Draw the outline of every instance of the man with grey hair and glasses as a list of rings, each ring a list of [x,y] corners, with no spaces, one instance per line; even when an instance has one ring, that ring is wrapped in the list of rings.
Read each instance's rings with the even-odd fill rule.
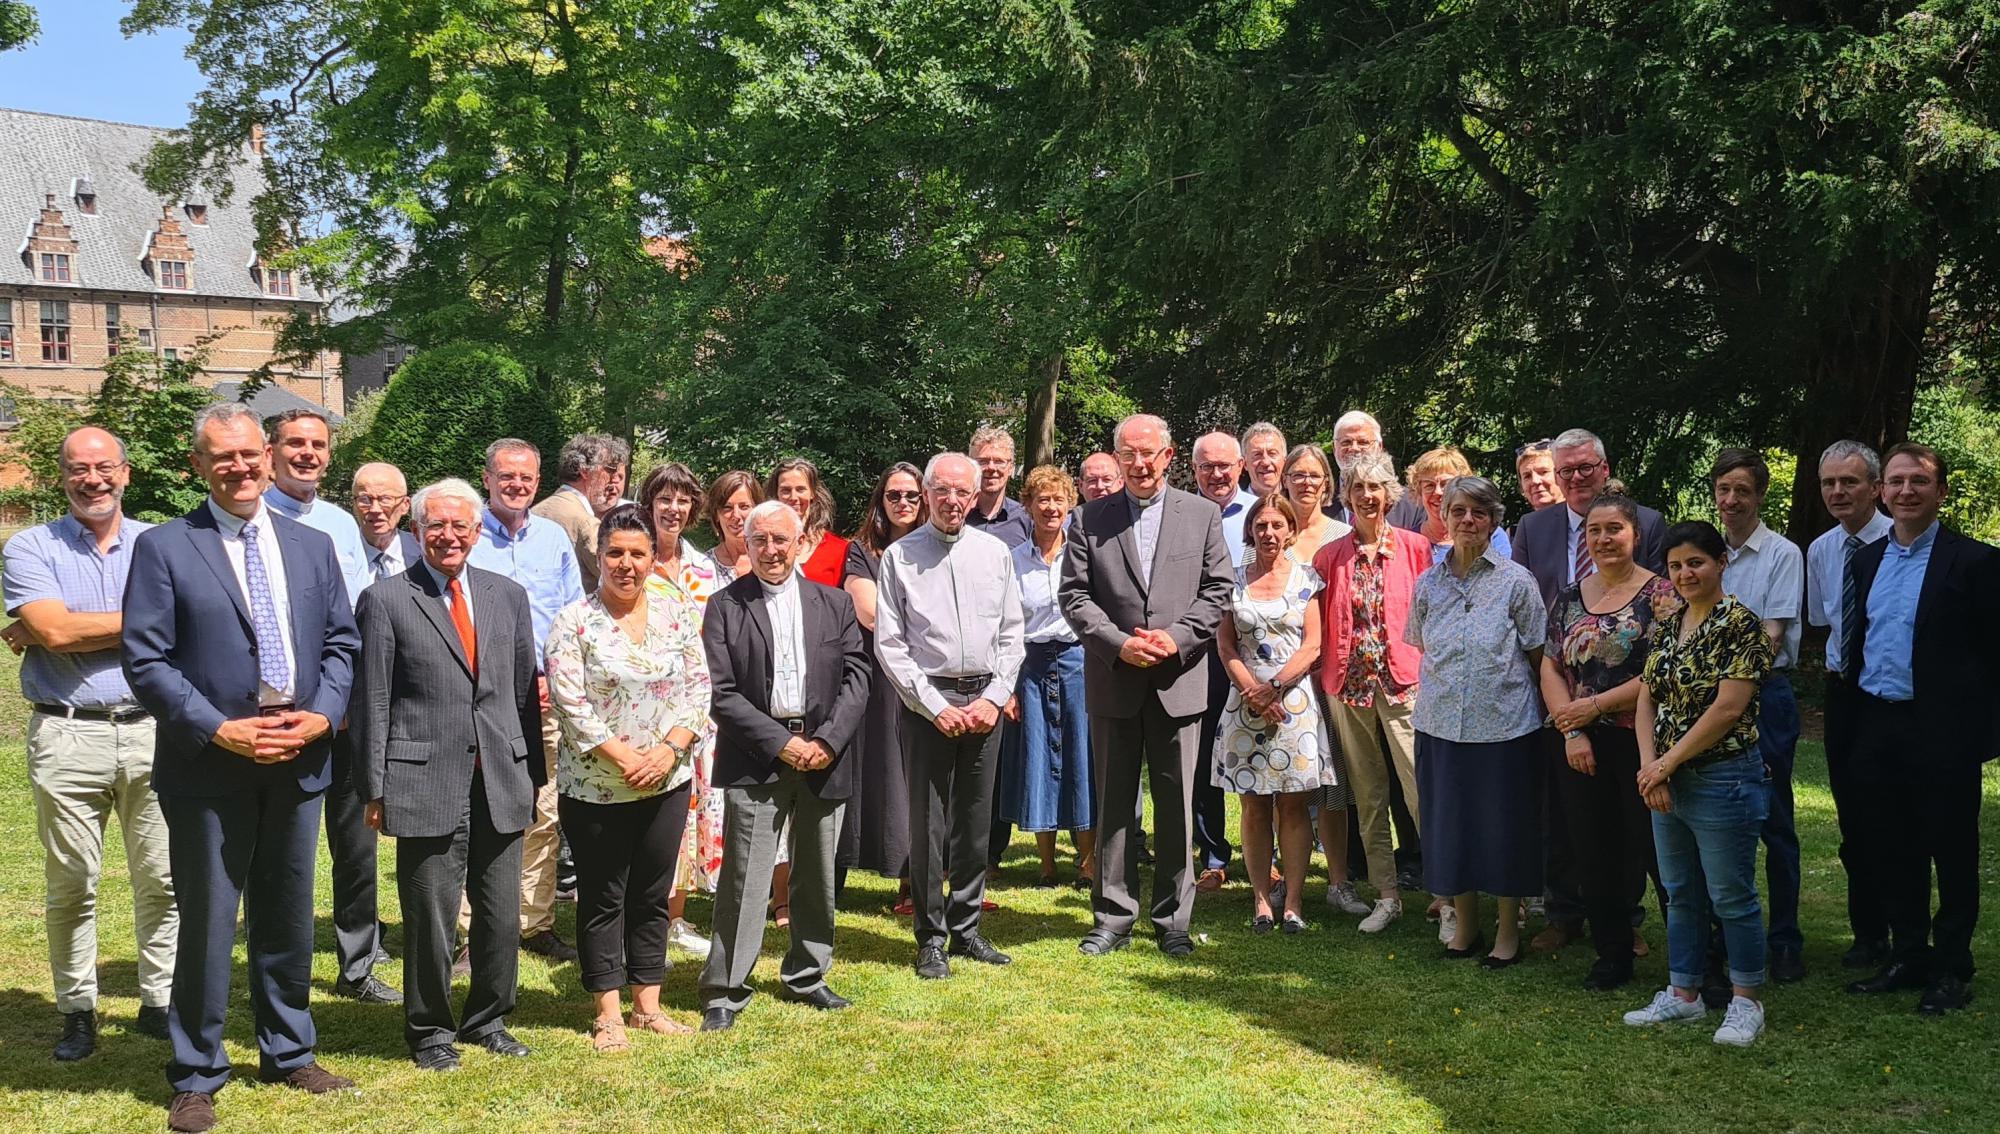
[[[629,446],[624,441],[607,434],[595,433],[573,436],[559,451],[557,465],[561,486],[531,508],[532,515],[553,521],[570,538],[583,592],[593,593],[597,584],[596,536],[600,517],[619,501],[630,456]]]
[[[1329,449],[1342,478],[1362,455],[1385,452],[1383,431],[1379,421],[1367,411],[1356,409],[1344,412],[1335,422],[1333,443]],[[1421,532],[1428,518],[1419,493],[1404,494],[1391,508],[1387,518],[1394,527]],[[1352,516],[1340,484],[1328,486],[1323,508],[1329,515],[1351,525]]]

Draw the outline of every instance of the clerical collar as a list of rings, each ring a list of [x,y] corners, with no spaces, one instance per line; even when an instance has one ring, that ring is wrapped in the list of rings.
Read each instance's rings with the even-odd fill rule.
[[[758,582],[767,598],[774,598],[791,592],[796,589],[797,573],[792,573],[787,575],[784,583],[776,585],[771,584],[758,575]]]
[[[1151,508],[1159,503],[1164,497],[1164,491],[1156,491],[1154,495],[1145,499],[1134,495],[1128,487],[1125,492],[1134,507],[1142,510]]]
[[[941,542],[947,544],[953,544],[962,537],[964,530],[963,526],[958,532],[946,532],[933,520],[930,524],[932,535]]]

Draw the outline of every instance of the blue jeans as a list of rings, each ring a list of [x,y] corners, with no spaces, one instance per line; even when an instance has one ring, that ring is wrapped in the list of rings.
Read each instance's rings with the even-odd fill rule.
[[[1753,751],[1704,766],[1678,770],[1671,779],[1672,811],[1651,815],[1661,877],[1668,894],[1667,924],[1669,980],[1676,988],[1699,989],[1706,968],[1711,910],[1722,925],[1732,983],[1753,988],[1765,981],[1766,941],[1756,883],[1757,844],[1769,809],[1770,789],[1761,753]]]
[[[1768,768],[1770,779],[1770,804],[1760,835],[1766,850],[1766,891],[1769,909],[1768,943],[1771,948],[1803,949],[1798,917],[1801,876],[1801,851],[1794,824],[1793,773],[1795,751],[1801,728],[1796,699],[1787,673],[1775,670],[1764,679],[1760,692],[1759,741],[1756,751]]]

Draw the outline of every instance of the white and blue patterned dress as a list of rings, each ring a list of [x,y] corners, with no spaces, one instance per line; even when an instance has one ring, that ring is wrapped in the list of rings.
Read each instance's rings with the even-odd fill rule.
[[[1313,793],[1338,782],[1333,748],[1310,673],[1286,689],[1281,701],[1285,717],[1275,725],[1248,707],[1232,684],[1217,734],[1212,763],[1213,785],[1237,794]],[[1313,568],[1288,556],[1291,570],[1282,595],[1264,600],[1250,596],[1246,580],[1248,565],[1239,566],[1229,608],[1240,657],[1254,676],[1269,681],[1303,644],[1306,610],[1325,585]]]

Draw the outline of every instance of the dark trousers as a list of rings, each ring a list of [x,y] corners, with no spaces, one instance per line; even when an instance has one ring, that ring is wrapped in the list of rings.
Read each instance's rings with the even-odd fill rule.
[[[1566,760],[1555,776],[1560,809],[1559,821],[1574,852],[1575,878],[1598,958],[1630,967],[1633,939],[1629,924],[1629,912],[1641,900],[1649,875],[1657,886],[1659,878],[1650,812],[1635,787],[1640,760],[1634,730],[1599,723],[1585,730],[1593,749],[1595,772],[1587,775],[1570,768]]]
[[[1800,734],[1800,717],[1788,673],[1775,669],[1761,684],[1758,750],[1768,768],[1770,805],[1760,836],[1766,849],[1766,884],[1765,905],[1768,917],[1768,944],[1771,949],[1802,949],[1803,940],[1798,920],[1801,877],[1801,853],[1794,820],[1793,768],[1797,741]]]
[[[900,732],[910,793],[911,884],[914,934],[919,948],[978,932],[989,853],[990,821],[1002,731],[947,737],[929,719],[905,708]]]
[[[1545,918],[1552,925],[1576,925],[1586,917],[1586,911],[1577,874],[1576,855],[1566,827],[1560,819],[1562,805],[1558,786],[1562,769],[1567,767],[1563,734],[1552,728],[1545,728],[1537,734],[1548,756],[1550,774],[1546,776],[1544,805],[1546,820],[1543,830]]]
[[[1874,884],[1885,902],[1895,959],[1926,973],[1971,979],[1974,969],[1970,945],[1977,922],[1979,903],[1979,813],[1982,797],[1981,767],[1976,755],[1969,755],[1955,764],[1911,769],[1907,753],[1925,713],[1945,710],[1919,708],[1920,702],[1886,702],[1862,692],[1856,710],[1854,755],[1859,768],[1860,817],[1865,831],[1863,852],[1872,860]],[[1936,879],[1937,909],[1931,912],[1932,873]]]
[[[180,922],[168,1022],[172,1053],[165,1072],[174,1091],[216,1092],[230,1079],[231,1065],[222,1041],[230,989],[239,902],[242,908],[250,995],[262,1073],[284,1074],[313,1062],[316,1033],[309,1006],[313,934],[313,884],[321,797],[275,775],[251,791],[215,796],[161,795],[159,803],[167,828]]]
[[[1868,830],[1863,818],[1869,806],[1853,766],[1854,733],[1859,694],[1837,675],[1829,673],[1825,689],[1825,745],[1830,789],[1834,800],[1841,839],[1838,852],[1847,880],[1847,913],[1852,935],[1857,942],[1888,941],[1889,921],[1883,893],[1875,880],[1874,854],[1866,853]]]
[[[1000,797],[998,791],[989,791],[990,801],[990,825],[987,846],[987,854],[990,864],[997,868],[1011,840],[1014,829],[1013,824],[1002,814]],[[1003,716],[991,735],[1000,738],[1000,745],[993,759],[996,783],[998,762],[1006,757],[1006,753],[1017,750],[1017,745],[1008,733],[1017,726]]]
[[[1131,932],[1139,912],[1140,877],[1132,834],[1138,827],[1142,767],[1152,796],[1157,844],[1151,919],[1157,932],[1187,932],[1194,900],[1194,878],[1190,861],[1191,791],[1200,727],[1200,717],[1170,717],[1156,698],[1148,695],[1139,714],[1129,718],[1091,714],[1092,766],[1098,806],[1097,849],[1098,868],[1093,889],[1093,918],[1095,931],[1121,935]]]
[[[356,984],[370,976],[381,939],[378,905],[377,833],[365,824],[365,801],[361,799],[353,772],[355,756],[351,731],[341,729],[333,739],[330,770],[331,781],[325,795],[325,833],[330,862],[332,901],[331,917],[334,927],[339,978]]]
[[[571,848],[577,872],[577,945],[582,986],[591,993],[662,983],[667,967],[668,901],[687,820],[692,782],[671,791],[636,800],[597,805],[562,795],[558,801],[559,820]]]
[[[405,1039],[412,1053],[462,1039],[470,1043],[502,1027],[515,1004],[520,934],[520,902],[523,831],[498,832],[492,824],[481,773],[475,770],[466,810],[453,833],[439,837],[398,837],[397,882],[405,929]],[[461,1019],[454,1021],[451,978],[456,923],[462,897],[469,900],[471,915],[468,939],[470,982]]]
[[[1191,795],[1192,833],[1197,863],[1202,870],[1226,870],[1234,850],[1227,840],[1225,794],[1222,788],[1212,783],[1213,749],[1227,701],[1230,681],[1212,646],[1208,666],[1208,707],[1202,718]]]

